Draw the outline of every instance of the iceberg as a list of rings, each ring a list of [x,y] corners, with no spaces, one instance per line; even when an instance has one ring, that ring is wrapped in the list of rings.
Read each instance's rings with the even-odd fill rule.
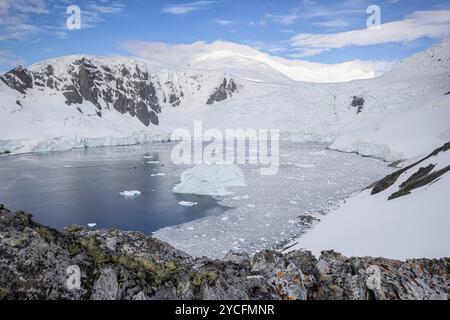
[[[233,194],[226,189],[228,187],[247,187],[242,170],[237,165],[200,165],[184,172],[181,176],[181,182],[173,188],[173,192],[179,194],[191,194],[215,196],[225,196]]]
[[[182,201],[178,203],[180,204],[179,205],[190,208],[197,206],[199,204],[196,202]]]
[[[166,176],[166,173],[158,173],[154,174],[151,174],[151,177],[155,177]]]
[[[133,191],[124,191],[120,193],[121,196],[126,197],[137,197],[141,195],[142,193],[139,191],[135,190]]]

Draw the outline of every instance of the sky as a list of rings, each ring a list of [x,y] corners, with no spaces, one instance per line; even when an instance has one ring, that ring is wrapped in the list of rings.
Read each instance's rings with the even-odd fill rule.
[[[172,46],[182,44],[188,45],[200,41],[207,43],[219,40],[247,45],[269,54],[289,59],[298,59],[331,64],[354,60],[373,61],[397,61],[428,48],[450,33],[450,1],[446,0],[279,0],[200,0],[196,1],[152,0],[0,0],[0,71],[4,72],[18,65],[27,65],[53,57],[75,54],[84,54],[105,56],[116,55],[139,56],[143,50],[151,50],[153,44]],[[80,28],[69,30],[66,23],[74,11],[67,13],[67,8],[73,5],[80,7]]]

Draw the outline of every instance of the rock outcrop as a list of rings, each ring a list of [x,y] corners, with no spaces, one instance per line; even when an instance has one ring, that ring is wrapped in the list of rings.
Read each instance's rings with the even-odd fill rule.
[[[423,166],[428,161],[432,161],[438,156],[446,152],[450,152],[450,142],[433,151],[433,152],[426,157],[412,164],[389,175],[377,182],[369,188],[373,188],[371,194],[374,195],[384,191],[393,186],[399,179],[403,175],[409,172],[413,173],[402,183],[398,186],[398,190],[392,194],[388,199],[391,200],[410,194],[415,189],[423,187],[436,181],[443,175],[450,171],[450,165],[445,166],[441,169],[435,170],[436,164],[432,163],[429,163]]]
[[[355,108],[357,108],[357,114],[361,113],[363,110],[365,104],[365,100],[363,96],[353,96],[351,106]]]
[[[33,79],[31,74],[28,70],[23,68],[20,66],[8,72],[1,76],[0,75],[0,79],[7,85],[13,89],[16,90],[22,94],[25,94],[27,90],[33,88]]]
[[[221,85],[217,88],[215,90],[208,99],[207,104],[207,105],[211,105],[215,103],[216,102],[220,102],[225,100],[233,95],[233,93],[237,92],[239,89],[238,85],[235,83],[233,79],[226,80],[228,79],[226,78],[225,77]]]
[[[423,259],[403,262],[379,258],[347,258],[335,252],[324,252],[318,260],[309,252],[297,251],[284,255],[275,251],[265,251],[252,256],[230,252],[223,260],[212,260],[207,258],[195,259],[173,248],[167,244],[139,233],[113,230],[90,230],[76,226],[70,227],[61,232],[46,227],[34,222],[31,216],[22,212],[12,213],[0,205],[0,299],[64,299],[83,300],[90,299],[101,300],[128,299],[132,300],[161,299],[389,299],[450,299],[450,259],[431,260]]]

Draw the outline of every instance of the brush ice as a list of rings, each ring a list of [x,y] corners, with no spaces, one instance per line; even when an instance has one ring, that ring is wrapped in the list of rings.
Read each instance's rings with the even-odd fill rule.
[[[217,196],[225,196],[233,193],[225,189],[228,187],[245,187],[246,185],[243,173],[239,167],[235,165],[200,165],[184,172],[181,176],[181,183],[172,188],[174,193],[183,194],[191,194]]]
[[[178,226],[164,228],[154,232],[154,236],[195,257],[206,256],[220,258],[231,250],[248,252],[252,254],[268,248],[275,248],[305,232],[308,228],[298,222],[299,216],[305,213],[323,212],[339,200],[363,188],[394,170],[380,161],[355,155],[329,150],[327,156],[311,156],[311,152],[320,150],[320,145],[302,144],[281,142],[280,153],[291,156],[280,159],[280,172],[275,176],[260,176],[259,167],[247,164],[239,166],[243,173],[247,187],[227,190],[236,192],[233,196],[221,197],[219,205],[230,208],[218,216],[210,216]],[[299,169],[293,164],[312,161],[317,165],[314,169]],[[244,234],[247,242],[235,244]],[[296,201],[298,205],[292,205],[288,201]],[[303,180],[289,180],[288,177]],[[334,182],[328,185],[327,181]]]

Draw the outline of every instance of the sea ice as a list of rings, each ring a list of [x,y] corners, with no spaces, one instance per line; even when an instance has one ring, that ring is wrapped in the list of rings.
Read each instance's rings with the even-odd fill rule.
[[[321,213],[335,203],[391,172],[392,168],[387,167],[383,162],[350,154],[331,151],[327,151],[327,155],[318,157],[309,154],[319,150],[320,145],[289,143],[281,143],[280,154],[290,154],[289,158],[281,158],[279,173],[275,176],[261,176],[257,167],[248,164],[240,166],[240,171],[242,170],[247,188],[232,190],[238,194],[220,199],[220,205],[230,208],[224,215],[210,216],[178,226],[163,228],[152,234],[157,238],[163,240],[195,257],[205,256],[219,258],[234,249],[252,254],[268,248],[276,248],[305,232],[310,228],[299,222],[299,215]],[[216,191],[220,181],[213,169],[200,167],[189,170],[182,179],[182,185],[174,187],[183,191]],[[299,163],[316,163],[316,168],[300,170],[294,166]],[[205,241],[204,234],[210,239],[215,238],[215,241]],[[245,235],[245,243],[238,241]],[[293,205],[290,201],[295,201],[298,205]],[[343,166],[348,162],[352,166]],[[296,180],[287,180],[288,176]],[[328,180],[335,184],[327,184]]]
[[[88,226],[89,228],[93,228],[97,226],[97,224],[95,223],[89,223]]]

